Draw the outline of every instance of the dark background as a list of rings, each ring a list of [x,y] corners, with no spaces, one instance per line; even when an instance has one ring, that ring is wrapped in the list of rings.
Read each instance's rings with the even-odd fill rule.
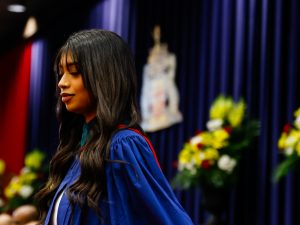
[[[77,0],[7,0],[0,0],[0,55],[2,55],[19,44],[26,41],[22,36],[26,22],[30,16],[34,16],[38,24],[38,31],[31,39],[38,37],[46,37],[59,45],[68,35],[81,27],[83,27],[86,22],[90,8],[100,1],[92,0],[87,0],[83,1]],[[7,6],[11,4],[18,4],[16,3],[26,6],[26,11],[23,13],[17,13],[7,11]]]

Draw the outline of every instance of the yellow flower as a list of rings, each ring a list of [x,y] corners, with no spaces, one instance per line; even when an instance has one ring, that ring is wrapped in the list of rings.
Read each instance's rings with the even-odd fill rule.
[[[6,187],[4,191],[4,195],[7,196],[5,197],[9,199],[14,197],[16,195],[17,191],[16,190],[9,187]]]
[[[35,169],[39,169],[41,167],[42,161],[43,161],[45,157],[44,153],[40,152],[42,151],[36,150],[34,150],[28,154],[27,155],[25,158],[25,166],[31,168]]]
[[[294,113],[295,118],[296,117],[300,116],[300,108],[298,108]]]
[[[190,143],[190,147],[191,147],[193,151],[195,151],[199,150],[199,143],[200,145],[203,139],[201,135],[202,134],[199,134],[191,138],[190,142],[188,143]]]
[[[0,175],[4,174],[5,170],[5,164],[4,160],[0,159]]]
[[[24,183],[30,183],[36,179],[37,178],[37,174],[31,171],[26,171],[25,173],[21,173],[19,179],[20,177],[20,180]]]
[[[292,129],[287,137],[285,141],[285,147],[294,147],[296,143],[296,142],[300,141],[300,131],[298,131],[294,129]]]
[[[298,116],[295,118],[294,125],[298,130],[300,130],[300,116]]]
[[[208,146],[212,144],[212,142],[214,142],[212,135],[212,133],[208,132],[203,132],[200,134],[202,138],[202,144],[206,146]]]
[[[286,147],[285,142],[286,144],[287,134],[286,133],[282,133],[278,141],[278,148],[280,149],[284,149]]]
[[[298,156],[300,156],[300,143],[299,141],[296,145],[296,151]]]
[[[16,177],[13,177],[7,187],[5,188],[4,193],[7,198],[11,198],[15,196],[18,191],[19,191],[22,186],[21,182],[20,181],[19,177],[15,176]]]
[[[236,127],[240,125],[241,124],[244,117],[246,106],[244,101],[242,100],[241,100],[236,104],[234,104],[234,105],[230,111],[229,110],[228,116],[228,120],[232,127]]]
[[[187,147],[185,144],[185,147],[179,154],[179,163],[181,164],[185,164],[189,162],[190,162],[191,158],[191,154],[192,155],[190,150],[188,149],[190,148],[185,148]]]
[[[205,159],[208,160],[215,160],[219,158],[219,154],[217,150],[213,148],[208,148],[207,150],[206,148],[204,155],[205,155]]]
[[[227,98],[221,95],[214,101],[210,109],[210,119],[224,119],[227,115],[228,113],[231,109],[233,105],[233,101],[232,98],[229,97]]]
[[[291,132],[291,136],[292,135],[298,140],[296,141],[300,141],[300,130],[293,129]]]
[[[201,151],[198,152],[194,154],[193,155],[192,159],[198,167],[200,166],[202,162],[205,157],[203,152]]]
[[[218,129],[220,130],[213,131],[212,134],[212,140],[211,144],[214,148],[219,149],[224,147],[227,146],[228,143],[227,140],[229,137],[229,136],[228,132],[223,129]]]

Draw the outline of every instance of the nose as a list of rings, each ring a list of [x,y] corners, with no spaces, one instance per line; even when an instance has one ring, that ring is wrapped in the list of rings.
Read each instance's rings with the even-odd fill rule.
[[[69,82],[67,78],[66,74],[63,74],[59,82],[58,81],[58,86],[60,89],[64,89],[68,87],[69,87]]]

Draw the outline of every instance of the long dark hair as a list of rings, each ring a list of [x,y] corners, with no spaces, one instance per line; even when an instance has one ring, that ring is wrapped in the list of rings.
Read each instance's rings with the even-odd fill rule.
[[[56,191],[64,177],[69,167],[77,154],[81,165],[81,173],[78,179],[69,188],[66,193],[72,205],[77,204],[82,207],[86,205],[101,214],[98,208],[98,201],[105,197],[106,189],[105,165],[109,159],[109,147],[111,138],[118,128],[118,125],[126,123],[127,127],[137,127],[140,119],[139,113],[137,109],[136,96],[137,87],[135,65],[129,48],[125,42],[115,33],[108,31],[93,29],[78,32],[69,37],[65,44],[62,46],[57,55],[54,69],[57,73],[62,57],[71,54],[79,72],[82,74],[85,87],[90,93],[97,106],[96,121],[92,127],[91,132],[91,137],[84,147],[84,151],[78,151],[82,128],[84,121],[84,116],[69,112],[59,97],[57,107],[57,115],[60,123],[59,134],[60,141],[56,153],[50,163],[50,172],[49,179],[44,188],[40,190],[36,197],[39,207],[42,213],[40,221],[44,220],[51,201]],[[57,74],[57,82],[60,80]]]

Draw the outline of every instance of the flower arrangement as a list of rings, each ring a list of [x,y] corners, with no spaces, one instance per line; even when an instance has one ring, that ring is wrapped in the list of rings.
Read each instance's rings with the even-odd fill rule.
[[[284,127],[282,132],[278,141],[278,146],[280,153],[284,155],[285,157],[283,161],[277,166],[274,172],[274,181],[276,182],[286,175],[289,171],[294,169],[300,165],[300,108],[298,108],[294,113],[295,119],[293,123],[291,124],[287,123]]]
[[[0,176],[4,174],[5,170],[5,165],[6,167],[4,160],[0,159]]]
[[[4,177],[5,169],[6,165],[4,160],[0,159],[0,208],[4,206],[4,201],[2,197],[3,196],[3,192],[2,194],[3,187],[2,187],[4,183],[5,178]]]
[[[18,175],[12,175],[8,183],[5,187],[0,187],[4,190],[1,191],[2,197],[1,202],[2,200],[2,205],[0,205],[0,211],[10,211],[19,206],[25,204],[33,204],[33,195],[40,187],[45,180],[46,174],[47,169],[43,162],[45,158],[45,154],[39,150],[35,149],[27,154],[25,157],[25,164]]]
[[[179,152],[178,161],[178,172],[175,176],[172,182],[173,185],[185,189],[193,186],[204,185],[217,188],[228,187],[236,182],[237,175],[237,168],[242,155],[242,150],[249,146],[254,137],[259,134],[259,122],[255,120],[247,120],[245,116],[246,105],[243,99],[236,102],[230,97],[219,95],[214,101],[210,109],[210,117],[207,123],[207,130],[199,132],[183,145],[183,149]]]

